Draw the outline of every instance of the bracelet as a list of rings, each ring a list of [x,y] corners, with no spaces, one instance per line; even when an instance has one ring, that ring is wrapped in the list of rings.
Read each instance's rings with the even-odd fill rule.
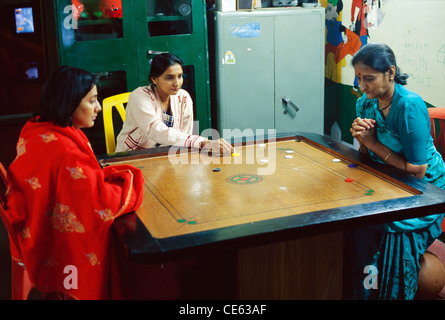
[[[386,162],[389,157],[393,154],[392,150],[385,158],[383,161]]]

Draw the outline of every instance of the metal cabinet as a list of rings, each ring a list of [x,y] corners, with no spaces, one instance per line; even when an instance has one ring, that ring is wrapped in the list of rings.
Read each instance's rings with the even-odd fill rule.
[[[158,52],[170,52],[179,56],[185,63],[184,89],[188,90],[194,100],[195,116],[202,128],[210,128],[210,105],[206,9],[204,0],[81,0],[54,0],[56,16],[57,34],[59,53],[59,64],[80,67],[102,76],[99,92],[102,98],[114,94],[133,90],[139,86],[148,84],[148,76],[150,68],[150,61]]]
[[[255,134],[258,129],[263,130],[276,129],[277,133],[303,131],[324,134],[324,9],[288,8],[290,9],[266,9],[249,12],[215,12],[213,17],[215,26],[215,65],[217,122],[219,131],[240,129],[241,133],[251,129]]]

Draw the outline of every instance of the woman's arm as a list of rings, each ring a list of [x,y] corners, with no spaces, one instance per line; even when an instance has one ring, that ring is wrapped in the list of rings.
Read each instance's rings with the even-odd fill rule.
[[[139,147],[145,148],[154,142],[162,145],[194,147],[198,148],[200,142],[205,139],[185,131],[179,130],[180,126],[173,128],[168,127],[164,122],[162,118],[162,110],[157,96],[152,91],[146,92],[136,92],[131,94],[127,106],[127,110],[131,109],[131,116],[134,122],[135,129],[132,133],[132,139],[137,141]],[[175,121],[182,121],[182,114],[175,113]],[[176,107],[176,102],[172,102],[172,107]]]
[[[405,171],[419,178],[423,178],[427,169],[427,164],[417,165],[410,163],[401,155],[396,153],[377,140],[376,135],[376,131],[374,125],[376,120],[370,119],[366,119],[356,118],[354,121],[350,130],[353,137],[359,141],[360,145],[365,147],[379,157],[388,164]]]

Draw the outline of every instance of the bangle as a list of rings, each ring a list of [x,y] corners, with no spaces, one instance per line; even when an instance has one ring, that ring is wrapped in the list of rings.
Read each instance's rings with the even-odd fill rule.
[[[393,154],[392,150],[385,158],[383,161],[386,162],[389,157]]]

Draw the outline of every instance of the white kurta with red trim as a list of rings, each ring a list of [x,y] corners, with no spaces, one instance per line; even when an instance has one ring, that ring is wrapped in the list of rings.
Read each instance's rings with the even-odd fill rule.
[[[131,93],[126,109],[126,118],[122,129],[117,138],[116,152],[127,151],[141,149],[151,148],[157,145],[162,145],[199,148],[200,143],[206,139],[197,135],[193,135],[193,103],[191,98],[187,91],[180,89],[178,94],[170,96],[171,109],[174,119],[173,127],[169,128],[163,121],[163,112],[160,98],[155,86],[151,85],[138,88]]]

